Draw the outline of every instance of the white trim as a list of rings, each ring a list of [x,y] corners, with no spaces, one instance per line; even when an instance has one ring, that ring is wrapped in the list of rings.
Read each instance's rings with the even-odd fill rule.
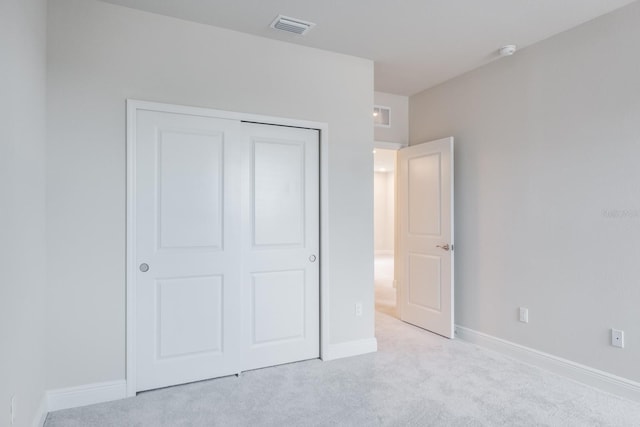
[[[559,357],[527,347],[461,326],[456,325],[455,332],[458,338],[507,355],[526,363],[552,372],[599,389],[636,401],[640,401],[640,383],[580,364],[576,362]]]
[[[135,146],[136,114],[138,107],[143,105],[128,99],[126,104],[127,118],[126,124],[127,132],[126,148],[127,152],[126,181],[127,185],[126,208],[127,215],[126,222],[126,362],[127,396],[136,396],[136,349],[135,345],[136,339],[136,329],[135,325],[136,313],[135,268],[135,257],[136,249],[134,237],[136,233],[135,222],[135,175]]]
[[[326,132],[328,128],[328,124],[323,122],[310,121],[273,116],[269,116],[247,113],[234,112],[214,109],[203,107],[197,107],[138,100],[132,99],[126,99],[127,110],[143,110],[163,112],[198,116],[258,123],[263,124],[270,124],[297,127],[322,130]]]
[[[54,411],[71,408],[106,402],[121,399],[127,397],[127,385],[125,380],[118,380],[107,382],[88,384],[74,387],[51,390],[47,392],[48,410]]]
[[[328,125],[325,124],[320,131],[320,356],[323,360],[330,344],[329,315],[329,268],[329,176],[329,144]]]
[[[43,393],[40,403],[36,410],[33,420],[32,425],[34,427],[43,427],[47,417],[48,411],[47,393]]]
[[[322,360],[327,361],[376,352],[377,350],[377,339],[375,338],[364,339],[358,340],[335,344],[329,344],[323,354]]]
[[[409,145],[405,142],[394,142],[380,141],[374,140],[374,147],[382,149],[399,150],[399,149],[407,147]]]
[[[240,121],[314,129],[318,129],[320,136],[320,330],[320,356],[324,359],[330,341],[329,332],[329,251],[329,169],[328,164],[329,154],[328,123],[225,111],[199,107],[194,107],[127,99],[126,104],[127,152],[126,243],[126,396],[135,396],[136,392],[136,334],[135,321],[136,317],[135,284],[136,257],[135,252],[135,165],[136,115],[138,110],[146,110],[236,120]]]

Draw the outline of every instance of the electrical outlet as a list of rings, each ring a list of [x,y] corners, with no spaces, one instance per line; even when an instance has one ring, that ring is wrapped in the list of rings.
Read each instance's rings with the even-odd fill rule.
[[[624,348],[624,331],[615,329],[611,329],[611,345],[615,347]]]
[[[363,309],[362,304],[363,303],[359,302],[355,304],[355,315],[358,316],[362,316],[363,312]]]
[[[13,395],[11,396],[10,415],[10,425],[14,427],[16,412],[16,400],[15,395]]]
[[[520,307],[519,310],[519,321],[524,323],[528,323],[529,321],[529,317],[528,308],[522,307]]]

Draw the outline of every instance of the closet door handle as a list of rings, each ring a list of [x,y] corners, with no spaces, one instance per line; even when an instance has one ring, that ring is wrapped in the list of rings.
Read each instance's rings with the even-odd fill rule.
[[[315,262],[317,258],[315,254],[314,256],[313,254],[309,256],[309,261],[313,263],[314,262]]]
[[[446,245],[436,245],[436,247],[440,248],[446,251],[449,251],[450,249],[450,248],[449,244],[444,244]]]
[[[146,263],[141,263],[139,266],[139,270],[144,273],[148,271],[149,271],[149,265]]]

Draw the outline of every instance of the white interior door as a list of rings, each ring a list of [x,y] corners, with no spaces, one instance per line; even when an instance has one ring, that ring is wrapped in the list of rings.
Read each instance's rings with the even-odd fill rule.
[[[411,146],[398,151],[398,206],[397,211],[399,226],[396,273],[398,284],[398,306],[402,320],[452,339],[454,330],[453,231],[453,137],[435,141]]]
[[[137,118],[135,161],[136,227],[136,325],[137,391],[232,374],[239,372],[240,324],[241,270],[242,266],[240,252],[241,225],[239,215],[241,206],[240,193],[225,189],[240,186],[240,146],[232,143],[240,134],[240,122],[179,114],[150,111],[138,111]]]
[[[135,284],[135,336],[136,390],[140,391],[237,373],[245,370],[319,357],[319,174],[318,133],[312,130],[242,123],[238,121],[193,115],[145,110],[138,110],[136,117],[134,160],[135,222]]]
[[[244,159],[244,169],[250,170],[245,176],[243,193],[251,196],[244,199],[243,222],[248,225],[243,240],[244,275],[243,280],[243,309],[244,317],[243,370],[247,370],[319,357],[319,142],[317,130],[252,124],[244,124],[249,153]]]

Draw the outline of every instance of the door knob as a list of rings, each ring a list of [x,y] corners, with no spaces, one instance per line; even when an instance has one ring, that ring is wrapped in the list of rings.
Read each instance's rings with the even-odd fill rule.
[[[139,267],[140,271],[143,272],[143,273],[148,271],[149,269],[149,265],[146,263],[141,263]]]
[[[449,251],[450,248],[449,244],[444,244],[446,245],[436,245],[436,247],[440,248],[446,251]]]
[[[309,261],[311,262],[315,262],[317,258],[315,255],[310,255],[309,257]]]

